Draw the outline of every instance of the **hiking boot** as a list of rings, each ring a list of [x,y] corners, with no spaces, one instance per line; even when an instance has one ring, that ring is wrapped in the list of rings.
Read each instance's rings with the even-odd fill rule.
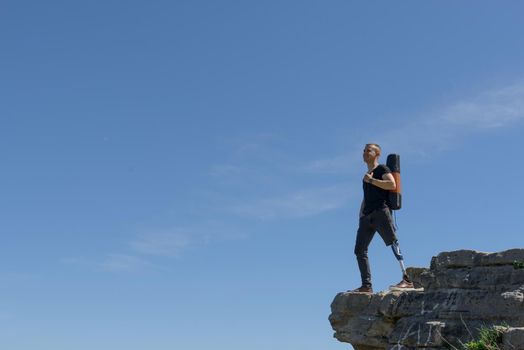
[[[390,286],[390,290],[401,290],[399,291],[406,290],[415,290],[414,285],[408,278],[404,277],[398,284]]]
[[[373,294],[373,292],[372,287],[368,286],[362,286],[358,288],[350,291],[348,292],[357,293],[362,293]]]

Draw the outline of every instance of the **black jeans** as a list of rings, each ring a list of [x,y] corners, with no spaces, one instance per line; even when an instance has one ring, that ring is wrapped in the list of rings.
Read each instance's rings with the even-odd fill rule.
[[[368,248],[374,236],[375,232],[378,232],[382,238],[387,247],[397,240],[394,226],[391,214],[389,208],[380,208],[360,218],[359,223],[359,227],[357,233],[356,242],[354,252],[356,256],[361,276],[362,285],[371,287],[371,275],[367,252],[368,252]]]

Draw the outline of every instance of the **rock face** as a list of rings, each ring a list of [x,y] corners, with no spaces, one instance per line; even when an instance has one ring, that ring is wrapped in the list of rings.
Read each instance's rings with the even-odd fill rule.
[[[524,349],[524,249],[513,249],[497,253],[488,253],[466,250],[444,252],[432,258],[430,268],[409,268],[408,273],[419,290],[399,292],[395,291],[370,294],[344,292],[338,293],[331,305],[331,313],[329,320],[335,332],[334,337],[342,342],[351,343],[356,350],[408,350],[417,348],[430,350],[445,349],[462,349],[461,344],[476,339],[481,327],[501,326],[502,336],[500,349]]]

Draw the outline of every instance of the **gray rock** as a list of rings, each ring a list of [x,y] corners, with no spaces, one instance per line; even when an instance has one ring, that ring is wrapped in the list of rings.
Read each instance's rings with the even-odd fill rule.
[[[329,316],[329,320],[333,326],[334,325],[342,324],[347,321],[349,317],[361,314],[364,309],[368,306],[373,296],[369,294],[359,293],[342,292],[337,294],[331,305],[332,314]]]
[[[503,342],[502,340],[503,345],[502,350],[511,350],[520,349],[520,350],[524,349],[524,328],[510,328],[504,332],[503,337]]]
[[[423,291],[406,291],[384,292],[371,295],[366,294],[345,292],[337,294],[331,305],[331,313],[329,320],[335,332],[334,337],[341,341],[350,343],[358,350],[406,350],[415,349],[440,350],[444,348],[458,347],[460,343],[469,341],[477,337],[481,327],[506,324],[509,328],[503,333],[504,349],[524,349],[524,327],[524,306],[524,269],[515,269],[512,262],[524,260],[524,249],[513,249],[497,253],[487,253],[468,250],[441,253],[432,259],[431,268],[408,268],[408,274],[413,280],[416,286],[423,286]]]
[[[473,250],[457,250],[459,251],[443,252],[432,258],[430,266],[431,270],[438,270],[461,267],[466,267],[479,266],[478,262],[482,256],[488,255],[489,253],[480,252]]]
[[[524,249],[512,249],[496,253],[492,253],[485,256],[480,257],[479,265],[484,266],[507,265],[512,265],[514,261],[524,262]]]
[[[410,318],[404,318],[395,324],[395,327],[389,338],[389,343],[392,344],[401,345],[411,347],[437,347],[443,345],[441,334],[442,330],[445,326],[445,322],[435,321],[429,321],[423,317],[414,317]]]
[[[426,290],[440,289],[444,288],[449,289],[453,288],[468,289],[505,290],[524,285],[524,269],[516,269],[511,265],[501,265],[499,266],[474,266],[465,268],[461,268],[434,270],[426,270],[421,272],[413,277],[415,284],[419,285]]]
[[[524,261],[524,249],[518,248],[495,253],[489,253],[472,250],[462,250],[447,252],[443,252],[432,258],[430,269],[432,270],[438,270],[454,268],[478,266],[512,265],[514,261]]]

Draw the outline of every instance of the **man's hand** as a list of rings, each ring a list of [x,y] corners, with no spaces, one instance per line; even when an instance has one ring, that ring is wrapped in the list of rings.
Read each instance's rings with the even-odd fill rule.
[[[364,176],[363,181],[365,182],[370,183],[372,178],[373,178],[373,172],[369,173],[366,173]]]

